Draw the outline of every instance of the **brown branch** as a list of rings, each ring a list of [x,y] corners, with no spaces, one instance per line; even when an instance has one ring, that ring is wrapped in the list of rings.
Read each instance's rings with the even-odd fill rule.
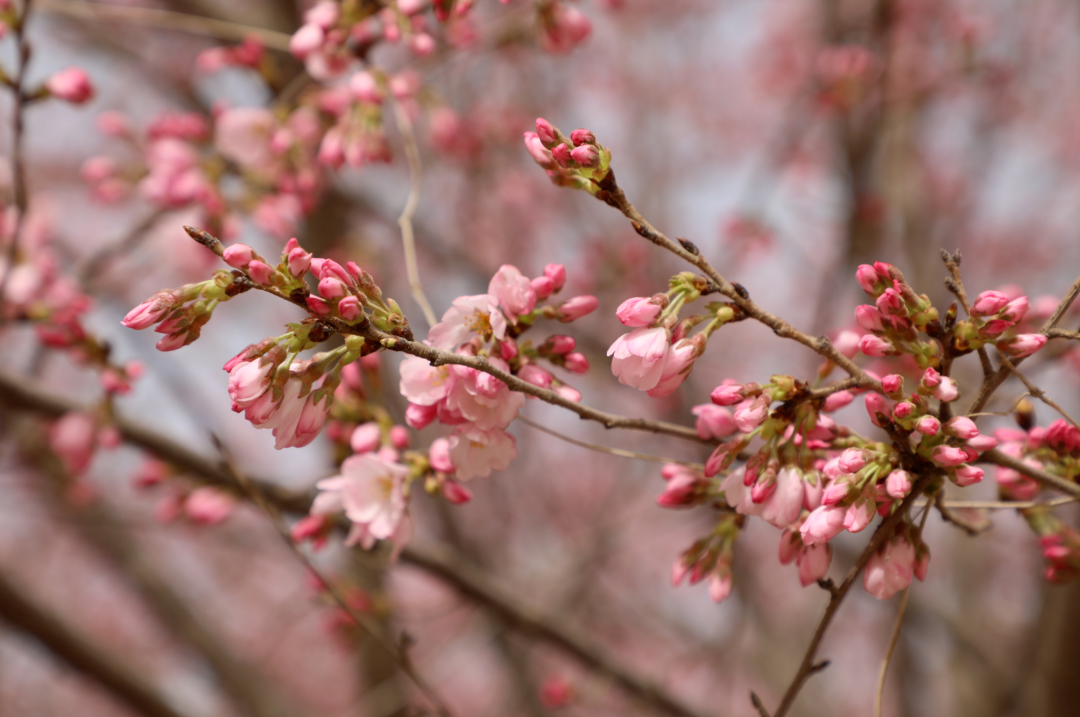
[[[984,517],[981,522],[977,523],[966,519],[954,512],[954,506],[948,504],[944,499],[944,491],[940,491],[935,497],[934,504],[938,510],[943,520],[954,525],[963,530],[970,536],[975,536],[991,527],[990,521]]]
[[[797,341],[836,364],[858,381],[858,385],[863,388],[880,390],[880,383],[872,378],[852,361],[838,352],[825,337],[814,338],[792,327],[788,322],[756,305],[748,296],[744,289],[733,284],[721,275],[700,252],[693,251],[667,237],[648,222],[632,204],[615,181],[614,172],[610,172],[608,176],[601,184],[602,190],[596,196],[621,211],[631,222],[638,234],[660,247],[672,252],[700,270],[719,287],[719,292],[730,299],[751,317],[771,328],[777,336]]]
[[[98,682],[137,713],[146,717],[187,717],[171,705],[169,700],[156,685],[94,644],[85,636],[66,623],[57,615],[39,606],[0,572],[0,617],[13,627],[39,640],[57,657],[72,667]]]
[[[29,99],[26,93],[25,80],[31,52],[26,33],[26,27],[31,11],[33,0],[24,0],[22,8],[12,29],[15,35],[18,68],[13,80],[5,79],[13,93],[11,165],[12,176],[13,206],[16,211],[10,244],[6,256],[6,264],[0,277],[0,323],[5,322],[3,310],[8,282],[15,265],[28,209],[24,149],[24,128],[25,108]]]
[[[1028,390],[1028,394],[1038,399],[1056,411],[1072,425],[1080,430],[1080,425],[1062,408],[1054,401],[1041,389],[1034,385],[1016,368],[1014,363],[1007,356],[1001,356],[1002,365],[1019,378]]]
[[[241,41],[254,36],[267,48],[287,52],[291,35],[285,33],[192,14],[150,8],[66,0],[40,0],[40,9],[45,12],[83,20],[112,21],[191,33],[224,40]]]
[[[1047,337],[1051,339],[1056,338],[1062,338],[1072,340],[1080,340],[1080,331],[1073,331],[1061,329],[1052,329],[1046,332]]]
[[[1080,485],[1054,475],[1044,470],[1032,467],[1019,459],[1004,453],[998,449],[994,449],[981,453],[977,462],[987,462],[1014,470],[1042,484],[1046,487],[1055,489],[1075,497],[1080,495]]]

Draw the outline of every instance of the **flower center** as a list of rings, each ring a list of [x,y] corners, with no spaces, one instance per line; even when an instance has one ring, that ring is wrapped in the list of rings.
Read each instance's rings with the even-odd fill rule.
[[[477,333],[486,340],[490,339],[493,334],[489,314],[478,310],[464,320],[464,324],[467,328]]]

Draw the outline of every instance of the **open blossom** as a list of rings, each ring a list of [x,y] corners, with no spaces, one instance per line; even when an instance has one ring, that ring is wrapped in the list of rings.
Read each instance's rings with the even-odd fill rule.
[[[693,368],[694,361],[702,354],[701,342],[690,339],[682,339],[669,348],[664,359],[664,365],[659,379],[655,387],[648,391],[649,396],[658,398],[667,396],[674,392],[689,375]]]
[[[607,355],[612,357],[612,373],[619,378],[619,382],[646,392],[656,387],[662,377],[665,366],[665,358],[670,346],[670,336],[667,330],[660,327],[654,328],[639,328],[619,337],[608,350]]]
[[[537,295],[530,282],[517,268],[511,265],[502,265],[490,281],[488,294],[496,299],[512,323],[517,324],[517,317],[531,312],[535,306],[537,299]]]
[[[459,297],[453,301],[451,306],[444,314],[441,321],[429,330],[428,339],[435,348],[454,351],[461,344],[477,336],[486,341],[493,339],[503,339],[506,334],[506,319],[497,307],[499,299],[488,294]]]
[[[300,378],[294,376],[289,378],[285,383],[280,400],[273,401],[273,392],[267,391],[247,407],[246,417],[258,428],[272,429],[275,439],[275,448],[279,450],[286,447],[301,447],[310,444],[322,429],[328,414],[331,400],[329,394],[321,395],[314,390],[302,396],[303,384]]]
[[[486,477],[494,470],[504,470],[517,455],[516,440],[514,436],[498,428],[484,430],[465,424],[456,428],[449,438],[449,455],[459,480],[468,480],[474,477]]]
[[[524,394],[510,390],[506,384],[491,375],[466,366],[452,365],[449,369],[450,382],[445,401],[446,410],[472,424],[482,431],[505,428],[517,415],[525,400]],[[492,365],[505,371],[509,370],[508,364],[493,356],[488,359]]]
[[[316,484],[321,491],[312,506],[312,513],[318,515],[342,511],[354,525],[349,537],[349,544],[361,543],[364,548],[371,548],[376,540],[398,538],[407,516],[407,500],[404,491],[408,470],[405,466],[371,453],[352,455],[342,463],[340,475],[323,480]]]
[[[915,550],[905,538],[899,537],[887,543],[871,557],[865,568],[863,584],[865,591],[880,600],[887,600],[910,585],[914,573],[915,561]]]

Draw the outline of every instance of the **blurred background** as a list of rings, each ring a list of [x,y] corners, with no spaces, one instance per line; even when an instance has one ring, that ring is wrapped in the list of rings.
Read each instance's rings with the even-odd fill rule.
[[[1079,4],[1057,0],[588,0],[477,0],[469,13],[439,23],[426,3],[349,1],[343,11],[362,19],[335,61],[301,63],[288,49],[310,6],[290,0],[132,3],[33,0],[23,38],[31,53],[21,86],[32,89],[68,66],[84,68],[96,91],[86,103],[33,102],[22,108],[26,206],[18,249],[7,261],[48,265],[50,296],[72,311],[91,340],[56,339],[57,308],[5,318],[0,361],[0,715],[365,716],[420,714],[425,702],[379,642],[355,628],[263,512],[235,492],[199,513],[188,500],[199,485],[221,481],[216,435],[242,472],[270,486],[290,525],[302,515],[316,480],[334,475],[344,447],[332,429],[307,448],[274,451],[273,438],[230,411],[224,361],[302,315],[296,308],[253,291],[221,308],[198,342],[175,353],[157,353],[153,335],[121,328],[120,318],[156,290],[206,279],[218,261],[182,232],[190,223],[275,257],[291,235],[317,255],[358,262],[400,304],[420,339],[428,327],[408,284],[398,220],[411,189],[406,150],[415,141],[423,172],[415,229],[420,278],[438,317],[456,296],[481,293],[504,262],[536,277],[549,262],[567,265],[567,295],[596,294],[600,310],[568,328],[593,369],[564,377],[600,410],[692,425],[691,409],[725,378],[765,383],[774,372],[812,379],[820,357],[750,321],[723,327],[680,391],[658,400],[617,384],[604,353],[623,330],[613,311],[627,297],[660,293],[684,264],[638,237],[619,214],[587,194],[553,186],[524,150],[521,137],[541,115],[564,130],[586,127],[611,151],[619,183],[643,214],[667,235],[687,237],[761,305],[814,336],[853,327],[857,264],[891,261],[942,310],[950,304],[938,249],[960,250],[968,294],[994,289],[1030,295],[1036,325],[1052,311],[1080,269]],[[716,523],[713,512],[660,509],[660,466],[568,443],[534,425],[589,443],[703,463],[706,447],[647,434],[613,432],[531,399],[512,428],[520,454],[508,470],[470,483],[473,500],[459,507],[415,491],[415,540],[393,566],[386,550],[345,550],[339,536],[301,549],[410,659],[457,715],[753,715],[750,690],[774,706],[798,667],[828,596],[777,562],[778,530],[751,520],[736,549],[734,594],[716,606],[703,587],[670,587],[673,561]],[[926,536],[933,555],[927,582],[915,585],[885,692],[885,715],[1060,715],[1074,712],[1080,656],[1080,592],[1044,583],[1036,539],[1020,516],[1002,510],[976,538],[930,516]],[[853,592],[819,653],[832,664],[808,682],[793,715],[868,715],[897,606]],[[120,445],[106,438],[88,466],[72,472],[48,441],[57,416],[90,405],[126,420]],[[1053,344],[1027,364],[1029,377],[1073,411],[1080,360]],[[343,112],[341,93],[363,61],[392,79],[396,101]],[[0,93],[7,247],[18,199],[11,88]],[[365,395],[404,424],[395,355],[365,369]],[[131,389],[102,404],[102,366],[144,364]],[[1024,387],[1009,383],[998,392],[981,430],[1016,425],[1009,415]],[[19,39],[7,3],[0,66],[16,79]],[[829,573],[839,581],[866,541],[845,534]],[[982,379],[977,362],[957,365],[963,407]],[[360,148],[342,161],[323,146],[332,127]],[[859,401],[836,415],[861,430],[872,430]],[[990,478],[961,497],[993,501],[998,488]],[[433,426],[411,436],[421,450],[446,430]],[[271,133],[288,147],[264,157]],[[1057,417],[1038,403],[1037,423]]]

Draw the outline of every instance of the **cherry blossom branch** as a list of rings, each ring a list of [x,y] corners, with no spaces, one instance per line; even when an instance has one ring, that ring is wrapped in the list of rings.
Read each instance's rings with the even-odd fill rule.
[[[622,457],[660,463],[671,463],[703,470],[705,465],[696,463],[620,449],[576,439],[542,425],[524,416],[519,414],[516,419],[531,427],[568,443],[594,451]]]
[[[680,238],[677,243],[666,236],[649,223],[632,204],[616,182],[612,170],[601,183],[601,188],[596,197],[619,210],[628,218],[637,233],[657,245],[675,254],[700,270],[717,285],[719,292],[730,299],[749,316],[770,327],[778,337],[795,340],[836,364],[858,381],[859,387],[880,390],[880,383],[876,381],[852,361],[835,349],[826,337],[814,338],[796,329],[784,320],[756,305],[742,286],[731,283],[719,273],[690,241]]]
[[[966,413],[970,415],[981,412],[986,405],[992,395],[1010,374],[1009,368],[1003,364],[998,369],[991,377],[984,379],[976,398]],[[1041,328],[1040,333],[1050,338],[1050,334],[1067,311],[1080,293],[1080,276],[1074,282],[1054,312]],[[1013,359],[1013,367],[1018,366],[1025,358]]]
[[[953,511],[954,506],[947,503],[944,499],[944,491],[937,493],[934,499],[934,505],[944,521],[952,524],[964,531],[970,536],[975,536],[991,527],[990,521],[984,518],[981,522],[976,523],[965,519],[954,512]]]
[[[112,21],[178,31],[226,40],[241,41],[255,36],[266,48],[287,52],[291,35],[263,28],[174,11],[122,5],[61,0],[40,0],[39,8],[43,11],[58,15],[85,20]]]
[[[810,676],[821,669],[815,661],[816,655],[824,636],[844,599],[854,584],[856,579],[873,555],[920,495],[924,492],[936,476],[932,473],[928,473],[918,479],[910,492],[896,511],[881,523],[840,586],[830,590],[830,599],[799,668],[772,717],[784,717],[792,706],[800,690]]]
[[[1074,419],[1042,390],[1034,385],[1027,379],[1025,375],[1018,370],[1012,360],[1009,357],[1003,356],[1001,358],[1002,364],[1022,382],[1028,390],[1028,394],[1038,399],[1056,411],[1071,424],[1075,427],[1080,428],[1080,424]]]
[[[188,717],[172,706],[162,690],[130,667],[119,662],[116,658],[100,649],[85,636],[69,625],[57,615],[39,606],[0,572],[0,617],[8,624],[40,641],[57,657],[75,669],[94,679],[137,713],[149,717]]]
[[[402,237],[408,279],[413,296],[419,305],[430,328],[437,323],[437,318],[424,292],[420,281],[412,220],[418,207],[423,178],[421,160],[413,126],[406,110],[400,102],[394,101],[395,121],[403,141],[410,174],[410,188],[406,203],[398,219],[398,223]]]
[[[426,359],[433,366],[452,364],[466,366],[491,375],[505,383],[511,390],[527,394],[574,412],[582,418],[599,422],[607,428],[621,428],[670,435],[705,444],[715,444],[716,440],[700,438],[694,428],[640,418],[631,418],[603,412],[564,398],[552,390],[539,387],[493,365],[483,356],[467,356],[440,350],[412,340],[406,336],[390,334],[375,327],[366,317],[351,325],[336,317],[320,317],[311,311],[300,292],[287,296],[274,286],[261,286],[240,270],[234,270],[238,280],[242,280],[244,290],[258,289],[298,306],[307,313],[343,335],[361,336],[374,345]],[[206,232],[186,225],[185,231],[195,240],[221,257],[224,248],[219,240]],[[411,331],[407,327],[401,330],[411,337]]]
[[[497,614],[517,629],[564,650],[592,669],[608,676],[630,694],[682,717],[702,717],[655,684],[637,675],[594,646],[578,638],[576,632],[563,625],[553,615],[541,616],[474,568],[460,575],[454,572],[462,563],[445,549],[419,548],[414,546],[403,549],[402,560],[423,569],[459,589],[463,594]],[[114,423],[124,441],[143,448],[202,481],[236,490],[242,490],[234,475],[219,463],[139,425],[114,416]],[[42,413],[51,417],[58,417],[70,411],[86,410],[85,406],[47,392],[29,381],[0,372],[0,405]],[[277,510],[304,515],[310,510],[311,498],[308,493],[288,491],[264,479],[248,477],[249,484]]]
[[[1080,331],[1073,331],[1061,329],[1052,329],[1046,332],[1047,337],[1052,339],[1055,338],[1062,338],[1072,340],[1080,340]]]

